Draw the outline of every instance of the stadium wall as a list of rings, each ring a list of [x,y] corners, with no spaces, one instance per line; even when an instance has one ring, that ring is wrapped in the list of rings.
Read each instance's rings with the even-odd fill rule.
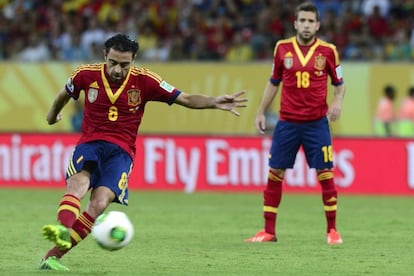
[[[137,151],[135,167],[130,177],[129,185],[130,189],[183,191],[189,193],[204,191],[237,192],[261,192],[266,184],[267,174],[267,157],[271,141],[269,137],[249,136],[158,135],[140,135],[137,141]],[[414,141],[407,139],[343,138],[334,138],[336,185],[341,193],[388,195],[414,195]],[[0,187],[64,188],[64,172],[78,138],[78,134],[59,134],[1,133],[0,138]],[[303,152],[299,151],[294,169],[287,171],[284,188],[285,192],[296,192],[311,193],[320,191],[314,170],[308,169]]]
[[[138,64],[159,74],[176,87],[187,92],[199,92],[215,95],[234,92],[243,89],[247,90],[249,99],[248,108],[241,111],[242,117],[235,117],[226,112],[189,110],[174,105],[170,107],[165,104],[155,103],[147,105],[146,112],[141,128],[141,133],[148,134],[199,134],[254,135],[255,131],[253,123],[256,110],[260,100],[264,86],[270,75],[271,64],[267,63],[241,64],[215,63],[164,63],[160,64]],[[70,120],[66,119],[54,126],[48,126],[45,122],[46,113],[56,93],[62,88],[70,74],[80,64],[50,63],[0,63],[1,88],[0,115],[0,128],[2,132],[67,132],[71,130]],[[396,105],[406,93],[408,87],[414,84],[414,67],[409,64],[343,63],[343,69],[347,90],[342,119],[331,126],[335,136],[373,136],[373,115],[378,100],[382,93],[383,86],[390,83],[395,85],[398,91]],[[67,119],[74,111],[73,103],[65,109],[63,114]],[[275,102],[276,110],[279,103],[279,96]]]

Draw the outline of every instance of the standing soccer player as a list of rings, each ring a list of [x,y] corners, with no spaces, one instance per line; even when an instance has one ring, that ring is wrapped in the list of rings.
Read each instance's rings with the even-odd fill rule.
[[[378,102],[376,111],[374,124],[375,128],[375,135],[390,137],[394,135],[394,131],[395,127],[394,127],[396,120],[396,113],[394,107],[394,102],[396,99],[396,88],[392,85],[386,85],[383,90],[383,95]]]
[[[178,90],[156,74],[146,69],[133,66],[133,62],[139,47],[137,42],[122,34],[117,34],[107,40],[104,45],[104,63],[83,65],[76,69],[63,88],[56,97],[47,115],[48,124],[54,124],[62,119],[61,111],[71,98],[77,100],[82,90],[85,94],[84,114],[80,137],[66,172],[66,190],[59,203],[57,214],[58,224],[49,224],[42,227],[42,235],[56,245],[41,259],[40,269],[70,270],[60,262],[60,258],[89,235],[96,218],[105,211],[111,202],[128,205],[128,178],[132,170],[136,147],[137,132],[144,112],[145,105],[150,101],[164,102],[170,105],[174,103],[193,109],[217,109],[229,111],[238,116],[236,108],[245,107],[246,98],[239,98],[245,91],[214,97],[197,94],[190,95]],[[85,210],[81,212],[81,199],[91,190],[90,199]]]
[[[414,86],[412,86],[408,88],[407,94],[405,97],[401,102],[398,114],[398,120],[399,120],[397,125],[398,135],[401,137],[414,137]]]
[[[269,170],[267,184],[263,194],[264,229],[245,241],[250,242],[266,242],[277,241],[276,224],[278,209],[282,195],[282,184],[286,169],[293,167],[298,150],[302,145],[309,167],[316,169],[322,192],[322,197],[327,223],[327,244],[342,244],[342,239],[336,228],[337,192],[334,181],[333,164],[333,153],[329,122],[339,119],[342,107],[342,102],[345,91],[338,54],[335,46],[319,39],[315,36],[320,24],[318,10],[313,4],[308,2],[301,4],[296,8],[294,26],[297,32],[296,36],[278,42],[275,47],[272,75],[264,90],[263,97],[258,110],[255,122],[257,130],[263,135],[265,128],[265,112],[274,100],[282,80],[283,84],[281,97],[280,118],[274,131],[269,160]],[[328,108],[327,101],[327,88],[328,74],[335,89],[332,104]]]

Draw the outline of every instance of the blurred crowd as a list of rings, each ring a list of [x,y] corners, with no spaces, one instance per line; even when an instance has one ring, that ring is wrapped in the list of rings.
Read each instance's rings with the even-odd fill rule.
[[[258,61],[272,58],[274,43],[280,39],[294,35],[293,23],[295,6],[303,1],[289,0],[115,0],[0,0],[0,61],[29,61],[36,62],[56,60],[65,61],[102,61],[102,44],[112,34],[120,32],[127,33],[140,43],[139,59],[146,61],[220,61],[239,62]],[[409,61],[414,59],[414,0],[314,0],[321,13],[321,27],[318,36],[325,40],[336,44],[342,60],[383,61]]]

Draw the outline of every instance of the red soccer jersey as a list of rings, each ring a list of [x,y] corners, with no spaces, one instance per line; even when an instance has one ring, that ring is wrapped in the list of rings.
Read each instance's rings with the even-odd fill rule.
[[[85,103],[81,137],[77,144],[98,140],[104,140],[118,145],[131,155],[133,159],[136,149],[135,143],[139,126],[144,112],[145,104],[149,101],[154,101],[165,102],[171,105],[181,92],[161,79],[158,75],[146,69],[142,68],[132,67],[122,83],[115,83],[111,81],[105,70],[106,66],[103,62],[95,64],[84,65],[76,69],[66,84],[66,91],[76,100],[79,96],[82,89],[85,94]]]
[[[273,69],[271,80],[272,84],[278,84],[283,81],[281,96],[280,119],[290,121],[310,121],[319,119],[326,115],[328,109],[327,100],[327,77],[330,76],[332,85],[339,85],[343,83],[339,57],[335,46],[331,44],[318,39],[310,46],[300,46],[295,37],[287,39],[278,41],[275,47]]]

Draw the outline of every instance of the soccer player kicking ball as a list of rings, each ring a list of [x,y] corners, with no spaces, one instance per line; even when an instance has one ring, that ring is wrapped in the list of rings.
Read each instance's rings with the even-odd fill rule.
[[[117,34],[107,40],[104,45],[104,63],[90,64],[81,66],[75,70],[63,89],[57,95],[47,115],[48,124],[54,124],[62,119],[60,112],[72,97],[76,101],[83,90],[85,94],[84,115],[81,130],[81,136],[76,146],[66,172],[66,190],[59,203],[57,214],[58,223],[45,225],[42,229],[42,235],[56,245],[44,255],[40,265],[40,269],[70,270],[60,262],[60,258],[89,235],[96,218],[103,213],[111,202],[128,205],[128,178],[132,170],[136,147],[137,132],[147,103],[151,101],[165,102],[170,105],[174,103],[193,109],[218,109],[228,111],[238,116],[237,108],[246,106],[247,99],[241,97],[246,91],[214,97],[198,94],[186,94],[168,83],[158,75],[146,69],[135,67],[133,62],[139,47],[137,42],[122,34]],[[85,210],[81,211],[81,199],[91,190],[90,199]]]
[[[293,167],[298,150],[302,145],[309,167],[316,169],[322,192],[322,198],[327,224],[326,238],[328,244],[339,244],[343,242],[336,227],[337,191],[334,183],[333,162],[333,153],[329,122],[339,119],[345,90],[338,55],[335,46],[315,37],[320,25],[319,15],[316,7],[311,3],[303,3],[296,8],[294,26],[297,32],[296,36],[283,40],[278,41],[275,47],[272,75],[265,88],[255,121],[256,127],[260,133],[264,134],[265,124],[265,112],[274,100],[281,82],[283,81],[283,85],[281,97],[280,118],[273,133],[272,145],[270,149],[268,181],[263,194],[264,201],[264,228],[245,242],[266,242],[277,241],[276,228],[276,222],[278,210],[282,195],[282,184],[286,169]],[[332,103],[329,108],[326,102],[327,96],[327,80],[328,74],[335,89]]]

